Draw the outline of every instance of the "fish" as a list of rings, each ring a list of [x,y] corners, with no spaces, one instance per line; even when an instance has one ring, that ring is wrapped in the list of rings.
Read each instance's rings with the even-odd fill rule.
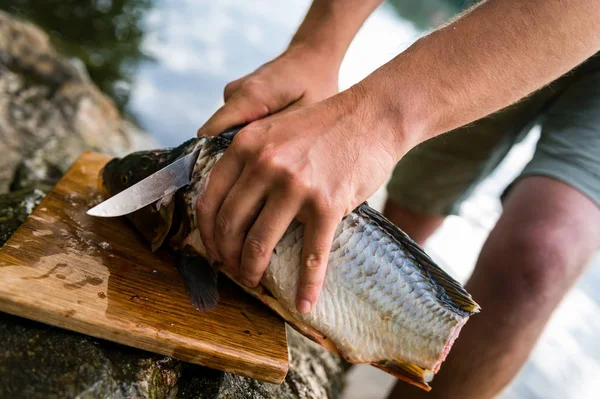
[[[258,288],[247,288],[217,264],[209,264],[196,222],[196,202],[203,189],[203,183],[216,163],[231,144],[233,136],[194,137],[175,148],[138,152],[109,161],[99,174],[99,186],[107,196],[115,195],[180,158],[197,150],[199,154],[192,173],[190,184],[156,202],[128,215],[129,220],[149,244],[152,251],[164,246],[180,253],[179,271],[185,282],[192,303],[199,311],[209,311],[218,304],[218,275],[224,274],[275,312],[300,333],[354,364],[371,364],[402,380],[426,390],[432,389],[429,384],[442,365],[461,329],[472,315],[480,311],[480,307],[460,284],[438,266],[408,235],[365,202],[343,218],[337,227],[329,255],[327,269],[321,295],[310,314],[299,314],[295,304],[301,258],[304,226],[299,222],[293,221],[273,251],[269,265]]]

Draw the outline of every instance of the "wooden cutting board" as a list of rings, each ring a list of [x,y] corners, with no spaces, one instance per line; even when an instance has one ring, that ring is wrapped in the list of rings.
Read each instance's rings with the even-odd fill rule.
[[[102,200],[96,189],[97,175],[110,157],[97,153],[85,152],[23,224],[0,250],[0,310],[9,313],[194,363],[274,383],[282,382],[288,370],[288,353],[284,322],[226,278],[219,279],[221,302],[214,310],[202,314],[193,308],[186,294],[184,284],[175,266],[174,255],[165,250],[152,254],[143,240],[125,220],[113,218],[96,218],[85,215],[88,209]]]

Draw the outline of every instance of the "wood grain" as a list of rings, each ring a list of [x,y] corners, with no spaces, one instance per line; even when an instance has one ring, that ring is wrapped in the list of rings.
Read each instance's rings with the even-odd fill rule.
[[[112,218],[95,218],[85,215],[88,209],[102,200],[96,190],[98,172],[110,158],[99,153],[85,152],[0,251],[0,310],[86,334],[177,358],[186,361],[274,383],[282,382],[288,370],[287,340],[283,321],[224,277],[220,281],[221,303],[211,312],[200,313],[191,306],[182,279],[176,269],[174,255],[165,250],[152,254],[147,245],[125,220]]]

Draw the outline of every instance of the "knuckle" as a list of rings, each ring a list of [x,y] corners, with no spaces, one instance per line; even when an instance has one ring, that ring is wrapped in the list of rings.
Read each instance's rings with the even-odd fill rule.
[[[265,89],[265,82],[261,79],[256,77],[252,77],[244,81],[240,86],[240,91],[246,95],[251,97],[255,97]]]
[[[315,213],[321,217],[321,218],[334,220],[341,219],[338,215],[342,214],[345,209],[344,205],[340,204],[333,198],[324,193],[316,193],[316,194],[312,202],[312,207]]]
[[[317,280],[319,281],[314,280],[316,281],[307,281],[301,282],[301,286],[304,291],[311,292],[311,293],[318,292],[321,288],[322,284],[322,280]]]
[[[256,167],[258,172],[264,175],[274,176],[279,184],[286,188],[290,191],[295,193],[302,192],[312,192],[313,186],[311,179],[302,169],[298,169],[291,164],[286,156],[268,147],[264,147],[258,155],[256,161]]]
[[[222,213],[224,212],[220,212],[217,216],[216,223],[216,231],[215,233],[221,236],[226,236],[230,234],[231,232],[231,225],[227,217]]]
[[[310,178],[303,171],[291,170],[287,169],[283,171],[282,177],[285,179],[285,184],[294,192],[312,193],[314,191],[314,187]]]
[[[325,268],[324,261],[324,257],[319,254],[312,254],[308,255],[305,261],[305,265],[306,271],[312,274],[319,272],[324,266]]]
[[[203,220],[206,216],[209,210],[209,206],[205,196],[201,195],[197,198],[196,204],[196,208],[197,216],[199,220]]]
[[[282,167],[281,162],[275,154],[273,150],[267,145],[260,150],[257,155],[255,159],[255,167],[257,172],[269,174],[278,173]]]
[[[264,240],[258,236],[249,234],[246,239],[245,243],[245,247],[247,254],[250,259],[260,259],[266,256],[268,251],[267,246]]]
[[[228,150],[238,155],[243,156],[247,155],[251,150],[250,150],[252,143],[252,136],[248,131],[243,130],[234,136],[233,140]]]
[[[246,99],[245,103],[251,102],[251,107],[245,107],[245,113],[250,120],[256,120],[268,115],[277,108],[273,96],[272,88],[269,88],[269,85],[267,81],[256,76],[253,76],[241,83],[237,91],[240,97]]]
[[[229,96],[235,91],[238,86],[239,82],[236,80],[234,81],[232,81],[226,84],[224,88],[224,97],[228,97]]]
[[[232,145],[244,146],[249,144],[254,141],[253,140],[255,136],[252,132],[246,129],[243,129],[237,133],[234,137],[232,143]]]

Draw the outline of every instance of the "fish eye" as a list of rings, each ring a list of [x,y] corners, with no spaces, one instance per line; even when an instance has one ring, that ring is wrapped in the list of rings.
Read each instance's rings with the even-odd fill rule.
[[[126,175],[122,175],[121,177],[121,181],[123,184],[127,184],[128,182],[128,176]]]

